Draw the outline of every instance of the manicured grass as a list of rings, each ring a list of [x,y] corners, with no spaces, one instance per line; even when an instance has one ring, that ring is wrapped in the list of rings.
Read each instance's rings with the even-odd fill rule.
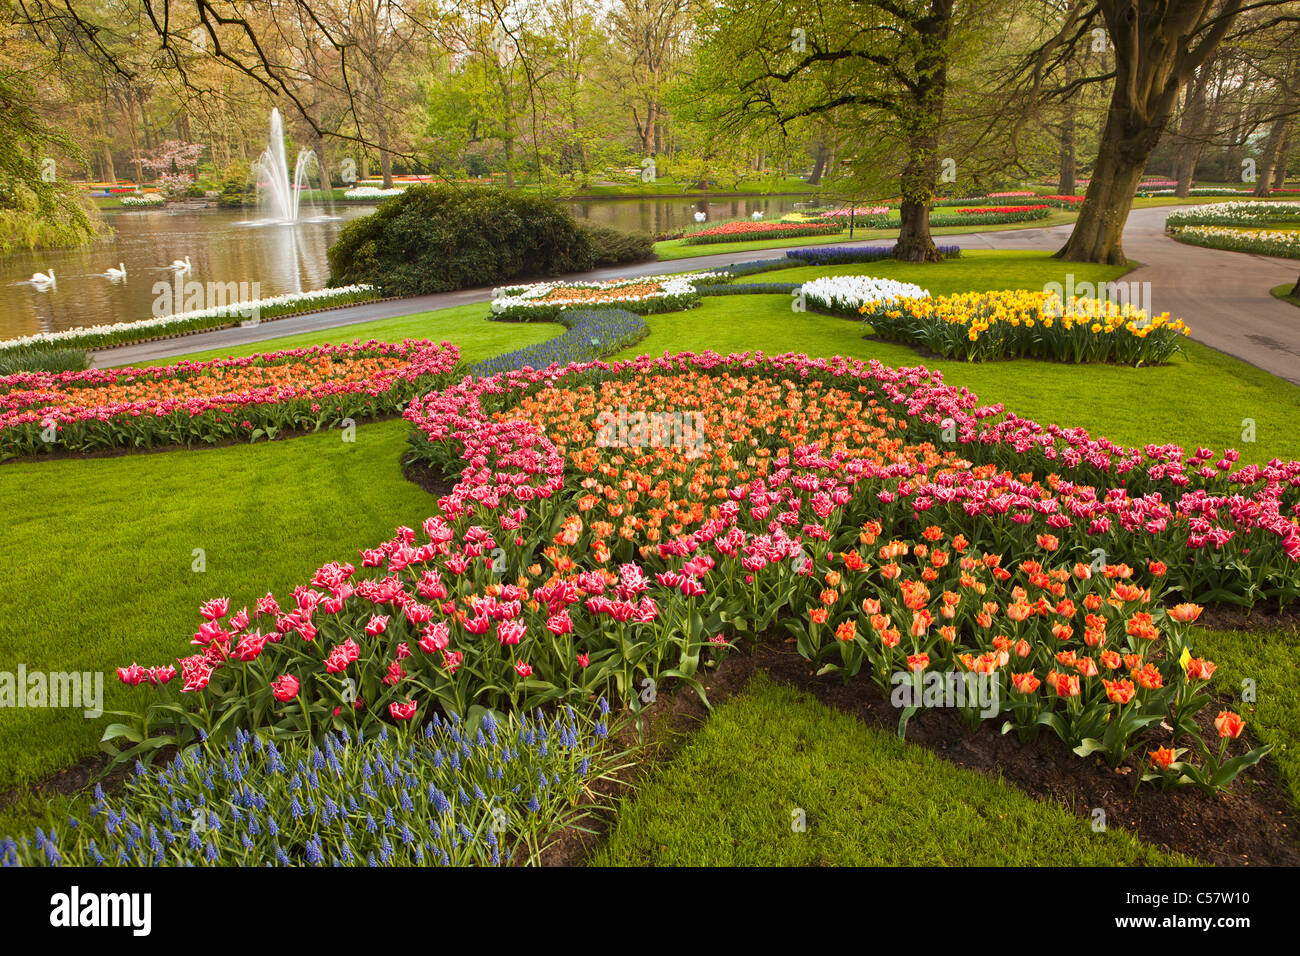
[[[863,726],[854,718],[758,676],[744,694],[721,705],[673,759],[657,771],[641,790],[621,804],[607,841],[594,855],[593,865],[726,866],[868,866],[1167,865],[1188,863],[1184,858],[1156,850],[1121,830],[1094,833],[1088,823],[1061,805],[1039,800],[978,772],[954,767],[925,749]],[[799,810],[807,822],[803,833],[793,827]]]
[[[148,365],[173,364],[183,359],[201,361],[324,344],[336,344],[375,339],[392,343],[414,338],[453,342],[460,351],[462,362],[472,363],[549,339],[563,333],[563,327],[553,323],[517,323],[493,322],[488,319],[488,305],[484,302],[324,330],[283,336],[246,345],[201,351],[143,364]]]
[[[1233,698],[1238,712],[1246,718],[1249,732],[1275,748],[1266,759],[1276,768],[1295,806],[1300,807],[1300,698],[1295,679],[1297,660],[1300,655],[1300,636],[1294,632],[1269,631],[1229,632],[1196,628],[1190,641],[1196,654],[1214,661],[1219,666],[1212,679],[1214,689]],[[1253,690],[1254,703],[1240,699],[1249,690]]]
[[[1291,290],[1295,288],[1296,283],[1286,283],[1270,289],[1270,293],[1276,297],[1297,306],[1300,306],[1300,297],[1291,295]]]
[[[272,443],[98,459],[13,463],[0,467],[0,496],[5,501],[6,533],[0,537],[0,565],[5,569],[0,598],[0,671],[95,671],[104,673],[105,710],[119,709],[149,692],[123,688],[113,670],[135,661],[148,665],[189,653],[200,602],[228,594],[237,608],[274,589],[279,595],[305,580],[325,561],[355,558],[357,549],[389,538],[397,525],[416,527],[436,509],[434,498],[401,476],[399,462],[410,429],[402,419],[358,426],[355,443],[344,443],[338,430]],[[94,752],[108,718],[86,720],[80,710],[0,708],[0,791],[63,768]],[[192,571],[196,547],[205,551],[206,571]]]
[[[687,246],[682,240],[667,240],[655,243],[654,249],[660,260],[669,261],[696,256],[808,245],[830,245],[840,242],[875,240],[891,244],[897,240],[898,229],[873,229],[855,228],[851,241],[846,226],[842,234],[830,237],[800,237],[792,239],[771,239],[748,242],[705,243]],[[936,227],[931,231],[935,237],[1038,228],[1043,228],[1073,222],[1077,215],[1074,211],[1055,211],[1046,218],[1029,222],[996,225]]]

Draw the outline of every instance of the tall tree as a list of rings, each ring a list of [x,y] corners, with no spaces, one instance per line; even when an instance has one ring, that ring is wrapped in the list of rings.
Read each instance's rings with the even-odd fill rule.
[[[1089,187],[1070,238],[1057,255],[1067,261],[1123,264],[1122,232],[1147,160],[1166,128],[1185,84],[1214,54],[1220,43],[1230,34],[1244,0],[1075,0],[1066,12],[1058,31],[1029,60],[1029,71],[1035,91],[1056,83],[1056,68],[1082,44],[1093,43],[1100,34],[1108,38],[1114,52],[1114,71],[1090,79],[1111,82],[1110,103]]]

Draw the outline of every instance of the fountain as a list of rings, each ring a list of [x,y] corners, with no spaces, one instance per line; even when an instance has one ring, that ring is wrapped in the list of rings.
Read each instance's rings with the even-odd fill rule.
[[[270,118],[269,146],[252,165],[252,174],[256,182],[257,205],[259,212],[259,223],[295,223],[300,221],[299,210],[302,192],[307,183],[307,178],[313,165],[320,188],[325,189],[324,175],[314,151],[308,149],[300,150],[296,159],[292,182],[289,176],[284,141],[283,122],[278,108],[273,108]],[[327,217],[317,217],[306,221],[319,221]]]

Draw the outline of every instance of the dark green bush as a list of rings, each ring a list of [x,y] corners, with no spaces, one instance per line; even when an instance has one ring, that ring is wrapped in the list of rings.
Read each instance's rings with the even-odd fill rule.
[[[647,261],[655,257],[653,247],[654,241],[649,235],[629,233],[602,226],[582,224],[593,246],[595,258],[594,265],[598,267],[631,262]]]
[[[559,202],[490,187],[412,186],[401,195],[381,203],[374,213],[344,226],[328,253],[331,285],[366,283],[379,287],[385,296],[426,294],[585,271],[594,267],[609,253]]]

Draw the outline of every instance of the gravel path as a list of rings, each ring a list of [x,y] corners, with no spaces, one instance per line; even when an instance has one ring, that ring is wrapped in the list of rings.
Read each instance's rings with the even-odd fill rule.
[[[1270,296],[1269,289],[1285,282],[1294,282],[1300,270],[1300,261],[1208,249],[1175,242],[1165,235],[1163,223],[1170,207],[1151,207],[1131,212],[1124,235],[1125,254],[1142,264],[1122,281],[1148,283],[1152,309],[1184,319],[1191,328],[1191,338],[1300,385],[1300,308]],[[227,329],[99,352],[95,356],[94,367],[123,366],[217,348],[231,348],[285,335],[328,329],[464,304],[489,301],[492,289],[486,287],[338,309],[271,321],[255,327]],[[782,250],[767,249],[606,268],[566,277],[584,281],[708,269],[782,255]],[[1071,230],[1070,223],[1052,227],[937,237],[937,241],[971,249],[1054,250],[1063,246]],[[881,245],[889,240],[875,239],[846,245]]]

